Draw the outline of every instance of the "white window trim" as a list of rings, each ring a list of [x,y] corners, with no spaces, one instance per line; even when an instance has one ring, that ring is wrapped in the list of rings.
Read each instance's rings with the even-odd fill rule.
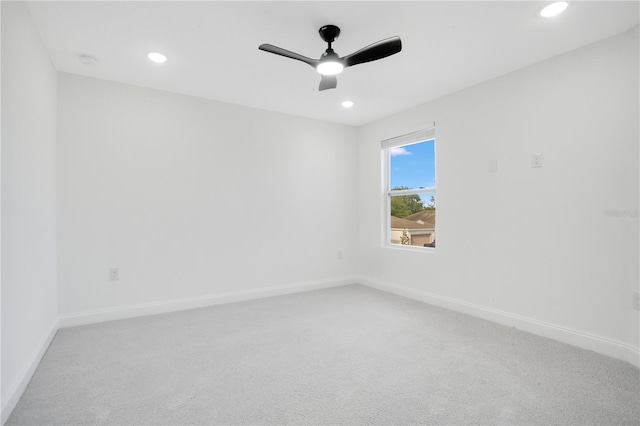
[[[382,141],[382,149],[384,150],[395,147],[402,146],[425,141],[435,139],[435,123],[431,123],[429,127],[410,133],[396,137],[388,139]]]
[[[391,244],[391,237],[390,216],[392,191],[394,196],[410,195],[436,192],[436,186],[405,190],[399,190],[391,191],[390,184],[390,163],[391,159],[390,152],[391,148],[413,144],[435,139],[435,121],[421,130],[381,141],[382,155],[384,164],[383,189],[383,199],[384,211],[383,218],[382,247],[397,250],[414,251],[426,253],[431,252],[435,252],[435,248],[431,247],[424,247],[396,244]]]

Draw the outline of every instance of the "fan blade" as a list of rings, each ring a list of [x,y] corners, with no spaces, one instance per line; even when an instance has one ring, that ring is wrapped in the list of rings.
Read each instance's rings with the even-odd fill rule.
[[[314,59],[309,58],[291,51],[269,44],[263,44],[259,46],[260,51],[261,50],[279,55],[304,62],[314,67],[315,68],[319,61]]]
[[[377,42],[370,45],[342,58],[346,67],[368,62],[384,58],[400,52],[402,48],[402,46],[400,38],[396,36],[383,40]]]
[[[329,89],[333,89],[337,87],[337,77],[334,75],[322,75],[322,77],[319,88],[319,91],[321,91]]]

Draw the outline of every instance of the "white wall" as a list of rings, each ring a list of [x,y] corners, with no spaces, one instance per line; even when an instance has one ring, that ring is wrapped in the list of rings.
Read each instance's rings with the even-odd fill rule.
[[[141,308],[167,302],[178,309],[181,299],[213,301],[209,296],[244,293],[260,295],[260,289],[292,285],[308,288],[307,284],[343,284],[342,278],[355,273],[355,195],[357,132],[355,128],[95,79],[59,73],[58,191],[59,311],[65,325],[94,321],[102,310],[110,311],[106,318],[112,318],[125,307],[139,307],[126,314],[150,312]],[[120,281],[109,281],[107,271],[114,266],[120,269]],[[337,260],[337,250],[343,250],[344,260]]]
[[[21,2],[1,2],[2,14],[2,161],[1,165],[2,175],[2,276],[1,303],[2,331],[2,422],[6,419],[29,380],[40,358],[57,329],[56,242],[56,73],[36,31],[26,6]]]
[[[359,234],[360,272],[365,283],[541,333],[622,358],[634,358],[638,366],[638,312],[631,309],[631,291],[638,288],[638,27],[632,31],[495,79],[359,128]],[[437,155],[437,248],[435,253],[408,252],[382,247],[381,140],[420,129],[430,122],[436,121]],[[531,154],[538,152],[543,154],[543,168],[531,168]],[[498,173],[488,173],[488,160],[498,160]],[[607,211],[632,211],[624,217],[609,217]]]

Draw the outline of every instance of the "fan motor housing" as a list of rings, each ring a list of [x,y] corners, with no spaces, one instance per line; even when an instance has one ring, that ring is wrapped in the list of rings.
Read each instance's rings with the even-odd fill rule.
[[[319,33],[321,38],[328,43],[332,43],[336,39],[337,39],[340,33],[340,28],[334,25],[325,25],[319,29]]]

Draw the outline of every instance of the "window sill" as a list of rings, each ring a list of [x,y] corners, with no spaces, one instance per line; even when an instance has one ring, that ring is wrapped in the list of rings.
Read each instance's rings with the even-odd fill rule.
[[[424,247],[404,245],[394,244],[384,244],[383,248],[392,250],[407,251],[426,253],[435,253],[437,248],[433,247]]]

